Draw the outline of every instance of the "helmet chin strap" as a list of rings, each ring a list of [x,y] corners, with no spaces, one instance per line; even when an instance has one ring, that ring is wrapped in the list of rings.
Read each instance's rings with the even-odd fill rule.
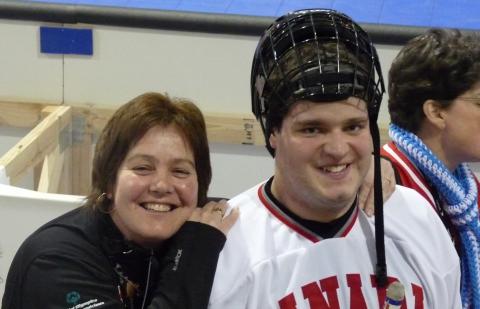
[[[378,126],[375,120],[370,120],[370,127],[373,143],[374,165],[374,204],[375,226],[375,234],[376,256],[377,259],[375,272],[377,284],[380,287],[386,287],[388,283],[387,274],[387,269],[385,253],[384,231],[383,200],[381,176],[380,153],[380,138]]]

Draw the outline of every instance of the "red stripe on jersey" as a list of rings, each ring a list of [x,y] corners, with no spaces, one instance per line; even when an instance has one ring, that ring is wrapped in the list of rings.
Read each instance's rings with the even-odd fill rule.
[[[358,216],[359,212],[359,208],[360,207],[356,206],[354,212],[348,221],[347,221],[343,231],[339,236],[343,237],[347,235],[350,232],[354,225]]]
[[[304,228],[300,225],[293,221],[282,212],[280,212],[278,208],[273,206],[270,202],[265,196],[264,192],[264,188],[265,184],[262,184],[258,190],[258,195],[262,203],[269,211],[273,215],[279,220],[293,230],[305,238],[315,243],[323,239],[322,238],[312,233]]]
[[[286,214],[277,206],[271,201],[266,197],[264,188],[266,184],[262,184],[258,189],[258,194],[259,198],[262,203],[270,213],[280,221],[291,229],[305,238],[315,243],[324,239],[322,237],[314,233]],[[344,237],[350,232],[353,227],[355,223],[359,213],[359,208],[355,207],[354,211],[343,227],[339,231],[335,237]]]
[[[435,203],[435,199],[430,191],[429,186],[425,178],[415,166],[401,150],[399,150],[393,142],[389,142],[389,143],[383,146],[381,150],[381,155],[389,159],[392,163],[394,168],[397,172],[400,178],[401,183],[399,184],[411,188],[415,190],[423,196],[430,204],[436,210]]]

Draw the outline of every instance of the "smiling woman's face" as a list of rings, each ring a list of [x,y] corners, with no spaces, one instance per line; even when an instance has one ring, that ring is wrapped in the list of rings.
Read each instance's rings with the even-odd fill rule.
[[[112,220],[126,238],[143,247],[152,248],[157,246],[167,239],[173,236],[188,218],[197,205],[198,183],[193,153],[190,147],[183,138],[180,132],[173,126],[162,127],[157,125],[149,130],[127,154],[118,171],[115,185],[109,196],[113,202]]]

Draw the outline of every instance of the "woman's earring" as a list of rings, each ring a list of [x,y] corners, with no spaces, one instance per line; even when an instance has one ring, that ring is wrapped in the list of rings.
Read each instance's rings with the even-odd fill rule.
[[[98,196],[95,202],[95,204],[98,208],[100,212],[107,214],[111,213],[111,212],[113,209],[110,198],[108,197],[107,193],[103,192],[102,194]]]

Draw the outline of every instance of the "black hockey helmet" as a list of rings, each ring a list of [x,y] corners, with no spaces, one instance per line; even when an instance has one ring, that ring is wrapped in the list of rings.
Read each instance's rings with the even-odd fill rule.
[[[384,83],[376,50],[366,32],[349,17],[337,11],[324,9],[307,9],[292,12],[279,18],[265,30],[257,46],[252,64],[251,81],[252,111],[260,122],[266,141],[267,148],[273,156],[273,150],[269,144],[269,136],[273,128],[278,127],[289,108],[296,101],[305,99],[320,102],[341,100],[353,96],[363,99],[368,104],[370,120],[376,121],[384,89]]]
[[[291,105],[300,100],[307,100],[320,103],[346,99],[351,96],[360,98],[367,103],[374,156],[374,172],[375,234],[377,261],[376,273],[378,286],[386,286],[387,282],[384,240],[383,213],[383,203],[380,164],[380,140],[377,119],[382,98],[385,88],[377,52],[367,33],[348,16],[337,11],[324,9],[306,9],[289,13],[279,18],[265,30],[257,46],[252,64],[251,79],[252,110],[261,125],[269,152],[274,156],[274,151],[269,143],[269,137],[274,128],[279,128]]]

